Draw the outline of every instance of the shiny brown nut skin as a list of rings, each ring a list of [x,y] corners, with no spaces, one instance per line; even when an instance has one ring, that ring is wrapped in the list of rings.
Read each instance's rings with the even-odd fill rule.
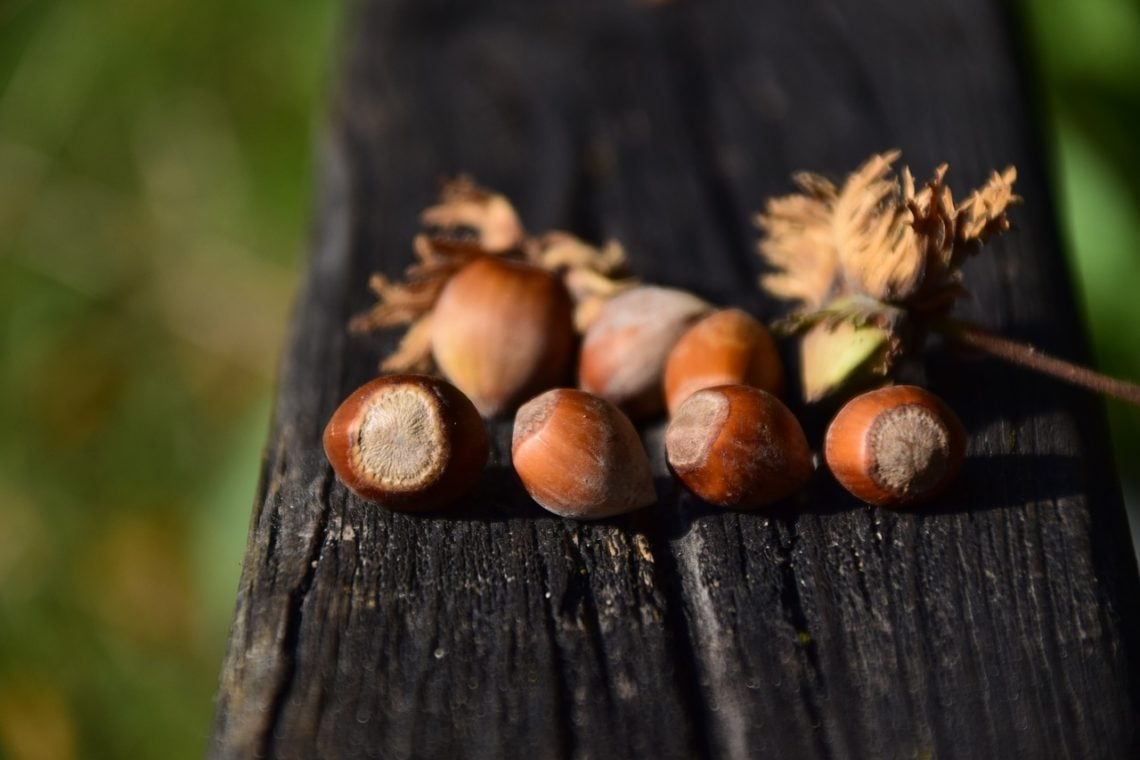
[[[812,472],[811,454],[802,427],[788,408],[772,394],[751,386],[727,385],[699,390],[682,402],[670,422],[665,435],[666,455],[670,468],[686,487],[703,500],[723,507],[746,510],[770,504],[790,496],[806,483]]]
[[[664,390],[668,409],[671,415],[689,395],[703,388],[734,384],[753,386],[778,396],[783,391],[783,369],[775,341],[767,329],[755,318],[739,309],[729,308],[715,311],[696,322],[680,337],[670,352],[664,369]]]
[[[578,388],[604,398],[617,406],[632,418],[641,419],[659,414],[664,408],[662,380],[666,359],[675,342],[692,323],[708,312],[710,306],[697,296],[681,290],[651,286],[639,286],[619,294],[606,303],[584,335],[578,365]]]
[[[513,433],[512,458],[515,469],[528,493],[544,508],[561,516],[582,519],[598,519],[625,513],[652,504],[656,499],[648,457],[632,423],[618,408],[603,399],[576,389],[553,389],[529,401],[518,410]]]
[[[573,323],[573,306],[568,292],[558,277],[533,265],[496,256],[483,256],[462,267],[447,283],[436,302],[431,319],[431,340],[433,357],[442,374],[469,397],[484,418],[511,412],[520,402],[545,389],[566,382],[576,338]]]
[[[927,501],[944,491],[954,480],[964,459],[966,440],[964,428],[955,413],[937,396],[917,386],[897,385],[870,391],[854,398],[842,407],[828,428],[825,439],[825,458],[829,468],[843,487],[863,501],[879,506],[902,507]]]
[[[434,511],[452,502],[476,485],[488,456],[488,438],[481,417],[472,403],[457,389],[443,380],[421,375],[394,375],[377,378],[355,390],[336,410],[324,430],[323,443],[326,455],[339,480],[360,497],[398,511]]]

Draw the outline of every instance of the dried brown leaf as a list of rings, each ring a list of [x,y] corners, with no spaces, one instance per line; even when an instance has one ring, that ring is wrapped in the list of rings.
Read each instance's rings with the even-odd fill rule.
[[[561,231],[552,231],[528,241],[526,248],[527,257],[536,265],[560,275],[575,304],[575,327],[579,333],[584,333],[604,303],[618,293],[636,285],[638,280],[628,277],[628,268],[624,248],[616,241],[607,241],[600,249],[569,233]]]
[[[415,239],[414,248],[418,260],[405,270],[405,281],[395,282],[380,274],[375,274],[370,278],[369,287],[377,296],[378,302],[366,312],[356,316],[349,323],[350,331],[360,333],[393,326],[411,323],[432,310],[439,295],[451,275],[475,256],[482,254],[465,251],[459,252],[447,251],[438,247],[423,234]]]
[[[505,197],[479,186],[471,177],[463,175],[448,181],[441,188],[440,202],[421,213],[420,221],[429,237],[443,243],[450,241],[479,248],[487,253],[500,253],[516,248],[524,241],[525,231],[513,206]]]
[[[548,271],[562,271],[585,270],[612,278],[627,274],[627,263],[624,249],[618,241],[609,240],[600,248],[591,245],[569,233],[561,231],[551,231],[533,240],[528,247],[528,257],[537,264]]]

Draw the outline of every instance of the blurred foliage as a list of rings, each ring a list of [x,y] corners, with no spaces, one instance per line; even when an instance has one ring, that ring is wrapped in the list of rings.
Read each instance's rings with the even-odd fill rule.
[[[269,412],[273,375],[309,219],[311,145],[326,82],[339,3],[259,0],[9,0],[0,4],[0,431],[0,757],[200,757],[204,750]],[[1140,10],[1125,0],[1020,0],[1049,114],[1064,226],[1070,237],[1102,368],[1140,379],[1140,355],[1133,347],[1140,305],[1130,288],[1140,280],[1140,144],[1134,138],[1140,106]],[[1140,420],[1134,411],[1112,407],[1121,462],[1136,458]]]
[[[1135,292],[1140,283],[1140,93],[1140,5],[1135,0],[1019,0],[1020,9],[1041,96],[1060,220],[1085,308],[1097,367],[1108,373],[1140,382],[1140,352],[1136,337],[1140,330],[1140,300]],[[1140,411],[1117,401],[1108,401],[1109,419],[1136,542],[1140,545],[1140,472],[1130,464],[1140,459]]]
[[[287,0],[103,0],[0,2],[0,358],[0,581],[0,756],[19,758],[119,757],[196,758],[203,755],[268,419],[273,376],[308,226],[312,134],[326,84],[337,3]]]

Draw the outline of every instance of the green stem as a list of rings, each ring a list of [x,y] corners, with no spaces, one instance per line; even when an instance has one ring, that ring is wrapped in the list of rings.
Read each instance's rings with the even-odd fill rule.
[[[1128,402],[1140,408],[1140,385],[1108,376],[1085,367],[1042,353],[1032,346],[998,336],[972,324],[952,319],[946,319],[934,324],[933,329],[952,342],[978,350],[1011,363],[1032,369],[1081,387]]]

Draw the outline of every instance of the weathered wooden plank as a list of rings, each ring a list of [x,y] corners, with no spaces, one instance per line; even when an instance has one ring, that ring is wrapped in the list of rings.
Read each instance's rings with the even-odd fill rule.
[[[1020,168],[1018,231],[968,266],[969,316],[1066,356],[1083,351],[1006,18],[997,4],[983,1],[754,3],[454,2],[366,2],[357,11],[330,129],[312,262],[289,348],[219,696],[213,755],[438,757],[783,756],[1128,756],[1135,748],[1138,583],[1097,401],[1048,381],[934,350],[912,372],[958,408],[972,436],[962,482],[936,506],[913,514],[862,507],[820,472],[802,499],[764,514],[720,513],[685,495],[665,476],[659,423],[644,430],[658,476],[660,504],[630,517],[586,525],[550,517],[529,502],[509,467],[509,423],[495,423],[492,463],[470,503],[451,517],[429,519],[386,513],[351,497],[332,477],[320,451],[320,428],[343,395],[372,375],[377,360],[395,341],[346,337],[346,318],[368,305],[367,273],[402,269],[418,210],[430,201],[437,177],[465,170],[512,195],[531,228],[566,227],[591,237],[618,236],[642,275],[771,315],[777,307],[758,296],[749,215],[799,167],[843,173],[872,151],[898,145],[919,174],[945,159],[964,187],[1006,162]],[[799,409],[817,442],[827,413]]]

